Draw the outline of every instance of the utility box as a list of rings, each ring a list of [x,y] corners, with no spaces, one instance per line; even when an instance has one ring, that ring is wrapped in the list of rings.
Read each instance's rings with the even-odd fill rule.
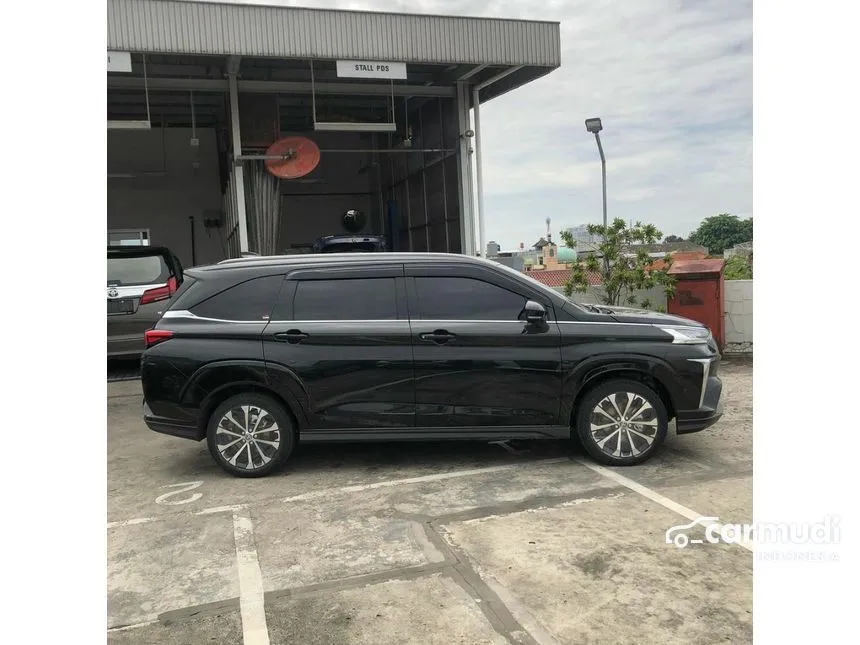
[[[675,297],[667,301],[667,309],[669,313],[697,321],[708,326],[721,350],[725,347],[725,329],[724,314],[725,286],[723,273],[725,261],[721,259],[684,259],[675,261],[668,273],[677,279]]]

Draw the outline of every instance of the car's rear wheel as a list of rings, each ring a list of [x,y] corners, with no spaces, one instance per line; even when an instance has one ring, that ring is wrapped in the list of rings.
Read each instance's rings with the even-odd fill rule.
[[[588,392],[577,406],[575,430],[583,446],[592,458],[605,465],[622,466],[639,464],[650,458],[664,441],[667,434],[668,416],[665,405],[658,394],[650,387],[635,381],[619,379],[601,384]]]
[[[295,442],[295,429],[290,415],[279,402],[268,396],[256,393],[243,393],[231,397],[216,407],[209,419],[207,431],[207,442],[210,452],[218,465],[231,474],[238,477],[263,477],[281,468],[292,452]]]

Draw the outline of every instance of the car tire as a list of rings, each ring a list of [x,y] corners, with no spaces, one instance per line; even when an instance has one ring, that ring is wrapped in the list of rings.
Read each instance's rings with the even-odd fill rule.
[[[660,396],[651,388],[637,381],[617,379],[599,385],[587,393],[577,405],[575,420],[575,433],[584,448],[595,461],[610,466],[629,466],[641,463],[652,457],[666,439],[668,428],[668,413]]]
[[[295,428],[292,418],[283,405],[270,396],[249,392],[232,396],[215,408],[208,421],[207,428],[207,444],[211,455],[218,465],[228,473],[237,477],[248,478],[264,477],[280,469],[292,453],[295,445]]]

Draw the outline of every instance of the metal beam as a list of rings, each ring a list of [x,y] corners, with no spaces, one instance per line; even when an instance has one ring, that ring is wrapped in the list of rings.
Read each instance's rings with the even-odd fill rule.
[[[240,253],[249,252],[249,244],[245,194],[244,169],[241,163],[234,163],[233,169],[236,192],[236,211],[238,222],[238,229]],[[237,80],[235,75],[228,76],[230,107],[232,144],[234,160],[242,155],[238,95]]]
[[[241,62],[241,56],[233,55],[227,57],[227,76],[237,76],[238,74]]]
[[[473,184],[472,177],[472,167],[470,149],[470,139],[464,135],[469,128],[469,99],[467,83],[458,83],[456,105],[458,121],[459,147],[458,161],[459,181],[460,229],[461,254],[474,255]]]
[[[387,96],[426,97],[454,97],[455,89],[451,86],[436,86],[394,85],[355,83],[314,83],[314,89],[317,94]],[[157,91],[188,91],[229,92],[229,84],[228,80],[167,78],[148,78],[149,89]],[[264,81],[237,81],[238,92],[260,93],[311,94],[311,82]],[[126,77],[112,76],[107,79],[108,89],[144,89],[144,79],[139,77]]]
[[[482,258],[486,256],[485,239],[485,221],[482,166],[481,145],[480,107],[480,91],[520,69],[524,66],[514,66],[474,86],[472,90],[472,101],[474,121],[474,140],[476,175],[477,211],[478,227],[478,252]]]
[[[465,81],[486,68],[487,64],[479,65],[457,65],[447,69],[445,72],[439,75],[436,82],[441,85],[452,84],[458,81]]]

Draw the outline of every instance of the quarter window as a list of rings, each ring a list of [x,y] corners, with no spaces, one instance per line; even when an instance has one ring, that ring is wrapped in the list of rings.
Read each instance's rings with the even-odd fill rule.
[[[388,320],[397,319],[397,309],[395,283],[394,278],[346,278],[327,280],[306,280],[298,282],[293,305],[293,319],[298,321],[359,320]]]
[[[204,300],[190,309],[192,313],[200,317],[234,321],[244,321],[267,322],[270,318],[273,306],[277,299],[280,288],[284,282],[284,276],[277,275],[257,278],[240,283]]]
[[[522,315],[527,298],[506,289],[478,279],[459,277],[416,277],[415,282],[418,304],[418,318],[426,320],[481,320],[514,321],[522,319]]]

